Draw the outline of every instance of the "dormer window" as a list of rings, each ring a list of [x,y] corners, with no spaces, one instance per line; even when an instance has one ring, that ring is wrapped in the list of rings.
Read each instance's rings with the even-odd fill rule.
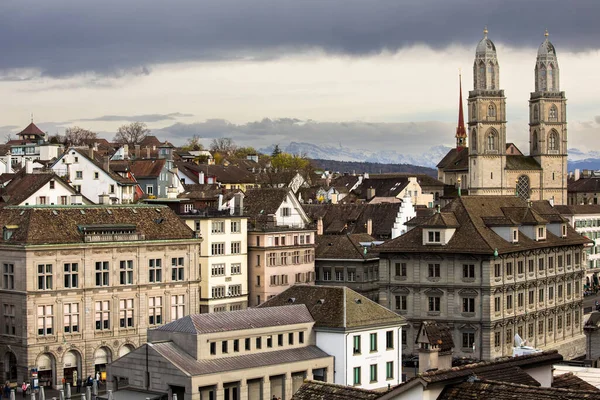
[[[518,241],[518,232],[519,232],[517,228],[513,228],[511,229],[512,233],[512,241],[513,243],[517,243]]]
[[[428,243],[441,243],[441,232],[439,231],[429,231],[428,234]]]
[[[537,229],[537,236],[536,240],[544,240],[546,237],[546,228],[543,226],[539,226]]]
[[[567,226],[566,224],[562,224],[561,228],[562,236],[563,237],[567,237]]]

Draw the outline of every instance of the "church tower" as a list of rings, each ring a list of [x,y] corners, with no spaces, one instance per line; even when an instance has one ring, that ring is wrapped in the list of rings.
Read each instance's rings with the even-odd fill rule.
[[[559,68],[555,48],[549,40],[547,30],[544,42],[539,46],[535,67],[535,91],[531,93],[529,103],[530,113],[530,155],[536,159],[542,169],[539,198],[547,200],[553,199],[556,204],[567,204],[567,141],[566,102],[565,93],[560,91]]]
[[[470,183],[469,194],[480,195],[498,195],[507,194],[507,184],[504,172],[506,164],[506,100],[503,90],[499,89],[499,67],[495,45],[488,37],[487,27],[484,31],[484,36],[477,46],[473,68],[474,84],[473,90],[469,92],[468,102],[469,156],[469,178]]]
[[[458,123],[456,131],[456,145],[457,151],[460,151],[467,147],[467,135],[465,127],[464,118],[463,108],[462,85],[462,78],[459,73],[459,106]]]

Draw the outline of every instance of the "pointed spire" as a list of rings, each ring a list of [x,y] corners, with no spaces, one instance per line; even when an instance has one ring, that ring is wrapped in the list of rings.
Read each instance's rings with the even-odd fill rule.
[[[463,105],[462,90],[462,78],[461,73],[459,68],[459,104],[458,123],[456,131],[456,139],[457,149],[466,147],[466,140],[467,136],[464,121]]]
[[[487,38],[488,33],[488,29],[486,24],[483,31],[484,35],[484,37]]]
[[[545,37],[547,38],[549,35],[548,31],[549,30],[545,29]]]

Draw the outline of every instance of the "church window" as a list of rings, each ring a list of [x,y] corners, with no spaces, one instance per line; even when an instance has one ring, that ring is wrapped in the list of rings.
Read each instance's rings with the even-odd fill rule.
[[[487,114],[488,118],[495,118],[496,116],[496,108],[494,104],[492,103],[490,103],[488,107],[488,109]]]
[[[534,131],[532,135],[532,137],[531,142],[532,140],[531,146],[533,151],[537,151],[538,149],[538,136],[537,131]]]
[[[528,200],[530,191],[530,182],[528,176],[524,175],[522,175],[518,178],[517,183],[516,189],[517,193],[517,197],[518,196],[524,200]]]
[[[548,64],[547,75],[547,90],[550,91],[554,90],[554,82],[553,77],[554,79],[553,68],[551,64],[549,66]]]
[[[476,105],[474,102],[472,105],[471,118],[471,120],[475,120],[476,118]]]
[[[484,89],[486,88],[485,75],[485,66],[482,62],[479,67],[478,78],[479,82],[478,88],[480,89]]]
[[[547,88],[546,81],[546,70],[544,66],[541,66],[539,70],[539,90],[542,91],[546,91],[546,86]]]
[[[487,138],[487,150],[490,151],[496,151],[497,149],[497,143],[496,145],[497,136],[493,130],[492,130],[488,133]]]
[[[537,104],[533,106],[533,119],[534,121],[538,121],[539,119],[539,108]]]
[[[553,130],[553,131],[550,132],[548,139],[548,150],[551,151],[557,151],[558,149],[558,136],[557,132]]]
[[[471,137],[471,146],[472,150],[476,151],[477,149],[477,136],[476,131],[477,130],[473,129]]]
[[[495,79],[494,66],[492,63],[490,63],[487,68],[489,83],[489,87],[490,89],[494,89],[496,85]]]
[[[549,114],[549,121],[551,121],[556,122],[558,118],[557,117],[558,113],[557,109],[555,105],[553,105],[550,107]]]

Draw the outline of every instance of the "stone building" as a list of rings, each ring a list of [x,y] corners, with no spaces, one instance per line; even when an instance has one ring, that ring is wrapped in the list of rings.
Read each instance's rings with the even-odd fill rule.
[[[380,257],[380,303],[406,317],[408,321],[406,353],[415,353],[415,335],[423,321],[430,320],[447,325],[452,329],[456,355],[488,360],[512,354],[513,338],[517,333],[532,346],[543,349],[556,349],[568,359],[584,354],[585,350],[582,328],[582,291],[584,272],[582,253],[589,240],[579,235],[548,201],[527,202],[516,196],[464,196],[457,199],[429,218],[416,218],[410,224],[414,227],[404,235],[378,246]]]
[[[558,204],[567,204],[567,143],[566,100],[565,93],[560,90],[559,69],[555,48],[549,40],[547,32],[545,41],[539,47],[536,60],[534,77],[535,91],[531,93],[529,103],[529,156],[524,155],[513,145],[507,145],[506,126],[506,98],[500,84],[499,64],[495,44],[490,40],[486,28],[483,38],[477,46],[473,68],[474,86],[468,97],[468,117],[466,130],[462,113],[462,97],[460,101],[458,127],[456,133],[456,145],[438,164],[438,178],[445,183],[467,189],[471,195],[510,195],[517,194],[524,199],[551,200]]]
[[[37,368],[41,384],[60,388],[63,376],[70,383],[74,372],[82,378],[104,371],[108,363],[145,343],[147,329],[198,311],[200,239],[169,208],[162,206],[9,206],[0,210],[0,223],[4,232],[0,242],[1,298],[4,325],[0,337],[0,356],[3,363],[3,377],[15,381],[29,380],[29,370]]]

